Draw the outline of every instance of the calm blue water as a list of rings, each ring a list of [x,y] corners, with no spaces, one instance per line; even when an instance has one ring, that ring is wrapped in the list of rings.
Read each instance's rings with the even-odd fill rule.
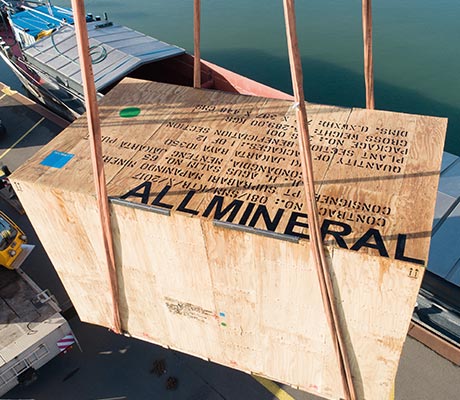
[[[376,108],[387,110],[449,117],[449,124],[445,150],[460,155],[460,0],[399,0],[373,1],[374,21],[374,47]],[[361,0],[297,0],[297,23],[304,71],[305,91],[308,100],[319,103],[361,107],[365,106],[362,55]],[[202,0],[202,57],[244,75],[287,92],[292,92],[288,62],[282,6],[282,1],[250,0]],[[138,0],[134,2],[118,0],[86,0],[86,11],[101,15],[107,11],[111,19],[158,38],[193,51],[193,0]],[[4,65],[0,65],[0,79],[13,85],[17,84]],[[54,1],[58,5],[70,6],[70,0]]]

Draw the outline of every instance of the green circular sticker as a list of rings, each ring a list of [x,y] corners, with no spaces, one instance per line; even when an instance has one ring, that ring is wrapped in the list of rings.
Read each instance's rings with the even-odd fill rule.
[[[141,109],[136,107],[130,107],[122,109],[119,113],[120,117],[125,118],[130,118],[135,117],[139,115],[141,111]]]

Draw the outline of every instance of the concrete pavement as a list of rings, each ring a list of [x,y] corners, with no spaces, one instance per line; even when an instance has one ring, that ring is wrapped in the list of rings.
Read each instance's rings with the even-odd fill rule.
[[[104,328],[80,322],[77,317],[70,322],[84,352],[75,347],[66,354],[62,354],[39,370],[39,380],[27,387],[18,387],[7,394],[6,399],[63,400],[123,400],[127,399],[140,400],[223,400],[240,400],[244,399],[263,400],[277,399],[284,400],[317,400],[321,398],[281,385],[286,394],[275,396],[247,374],[138,340],[117,335]],[[460,368],[445,360],[412,338],[408,338],[405,344],[396,381],[396,400],[458,400],[460,391]],[[166,373],[159,378],[151,372],[154,361],[165,359]],[[169,376],[178,378],[178,386],[176,390],[166,390],[166,381]]]

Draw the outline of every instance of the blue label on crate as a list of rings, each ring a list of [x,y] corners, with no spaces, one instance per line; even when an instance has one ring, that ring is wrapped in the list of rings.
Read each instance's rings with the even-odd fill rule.
[[[65,166],[74,156],[74,154],[67,153],[63,152],[60,152],[55,150],[50,153],[40,164],[46,166],[60,169],[61,168]]]

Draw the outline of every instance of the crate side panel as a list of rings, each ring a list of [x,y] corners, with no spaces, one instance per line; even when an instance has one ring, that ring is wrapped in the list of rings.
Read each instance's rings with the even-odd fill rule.
[[[335,355],[328,332],[315,271],[309,255],[308,239],[310,232],[301,175],[295,107],[288,102],[126,79],[101,101],[104,160],[107,167],[109,195],[119,199],[112,209],[121,292],[120,302],[124,327],[133,335],[242,370],[258,373],[332,399],[342,396]],[[446,123],[445,119],[371,110],[361,110],[309,104],[309,122],[320,224],[329,256],[339,309],[346,330],[358,392],[366,398],[388,398],[427,256]],[[64,131],[47,149],[63,149],[74,157],[62,168],[54,169],[40,165],[46,150],[18,171],[17,180],[57,193],[66,205],[53,207],[52,211],[62,215],[53,219],[76,221],[71,234],[61,236],[68,242],[76,235],[78,244],[69,243],[68,258],[86,245],[82,238],[95,238],[97,215],[83,193],[92,193],[85,120],[79,119],[75,128]],[[87,308],[100,306],[85,299],[101,288],[107,297],[107,286],[89,284],[73,292]],[[101,324],[110,324],[110,302],[104,300],[100,313]],[[56,269],[64,262],[64,246],[55,249],[50,240],[49,253],[56,252]],[[121,109],[136,106],[142,111],[136,118],[122,118]],[[73,260],[68,260],[63,279],[77,279]],[[85,250],[97,253],[101,243],[96,242]],[[171,216],[152,213],[154,208]],[[36,217],[39,224],[45,223],[45,217]],[[289,241],[300,237],[300,244]],[[92,277],[85,269],[85,280]]]
[[[55,268],[81,319],[85,321],[106,326],[112,326],[111,316],[112,312],[107,270],[105,265],[101,234],[98,225],[98,217],[96,211],[95,199],[91,197],[49,188],[27,182],[18,182],[22,190],[17,192],[19,198],[24,206],[36,232]]]

